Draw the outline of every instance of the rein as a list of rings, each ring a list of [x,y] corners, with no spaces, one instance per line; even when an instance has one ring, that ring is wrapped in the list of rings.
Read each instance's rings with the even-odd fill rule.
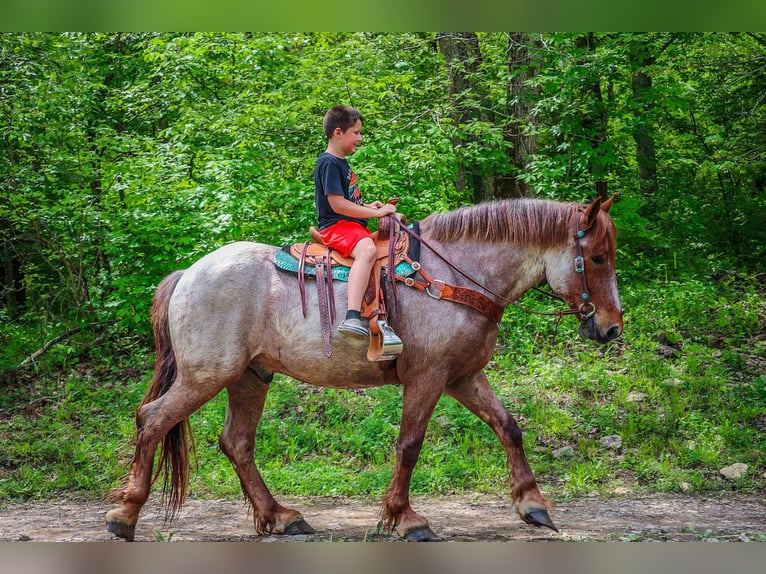
[[[455,271],[474,284],[494,296],[508,304],[513,303],[514,302],[490,289],[476,280],[467,273],[462,270],[440,253],[414,230],[406,226],[401,226],[402,229],[430,250],[440,259]],[[418,271],[420,271],[420,267],[418,263]],[[436,282],[443,282],[436,280]]]
[[[448,259],[424,239],[419,233],[405,225],[399,227],[426,247],[453,270],[480,288],[507,304],[511,304],[528,313],[556,317],[558,323],[563,316],[580,314],[582,322],[586,321],[596,313],[595,305],[590,301],[590,295],[585,274],[585,265],[582,248],[581,241],[591,226],[581,229],[577,228],[574,234],[576,254],[574,261],[575,271],[580,275],[582,287],[581,297],[582,302],[576,309],[571,308],[548,312],[532,310],[521,306],[517,301],[513,301],[499,294],[479,282]],[[416,271],[422,275],[426,282],[425,284],[419,283],[410,278],[398,278],[409,286],[415,286],[433,298],[445,298],[440,294],[445,288],[456,289],[466,289],[447,285],[442,281],[433,279],[424,272],[419,262],[411,261],[408,257],[404,256]],[[532,288],[537,291],[550,297],[566,303],[561,296],[536,287]],[[432,294],[430,288],[435,283],[440,283],[441,287],[439,296]],[[493,302],[500,309],[498,317],[502,317],[503,308]],[[478,296],[482,294],[475,292]],[[485,311],[485,315],[490,316]]]

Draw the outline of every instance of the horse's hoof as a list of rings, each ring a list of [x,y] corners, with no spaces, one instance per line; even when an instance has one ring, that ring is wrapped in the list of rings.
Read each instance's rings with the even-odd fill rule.
[[[428,526],[417,526],[405,532],[403,538],[410,542],[438,542],[443,540],[435,534]]]
[[[313,534],[316,532],[303,518],[299,518],[285,527],[283,534],[288,535]]]
[[[134,541],[135,533],[135,525],[131,525],[122,521],[107,517],[106,520],[107,530],[118,537],[130,542]]]
[[[558,533],[559,530],[552,521],[546,509],[542,508],[535,508],[526,512],[521,518],[525,523],[537,526],[543,526],[551,529]]]

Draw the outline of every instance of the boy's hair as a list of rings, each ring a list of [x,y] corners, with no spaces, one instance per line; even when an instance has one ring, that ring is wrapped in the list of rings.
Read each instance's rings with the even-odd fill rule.
[[[327,111],[324,117],[323,124],[324,132],[328,139],[331,138],[336,128],[340,128],[344,132],[355,124],[357,120],[363,121],[363,117],[359,111],[352,107],[344,105],[336,105]]]

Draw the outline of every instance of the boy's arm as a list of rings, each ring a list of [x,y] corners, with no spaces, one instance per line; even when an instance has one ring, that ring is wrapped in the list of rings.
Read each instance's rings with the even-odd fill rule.
[[[341,195],[332,194],[328,194],[327,199],[332,209],[338,214],[356,218],[378,218],[395,213],[397,208],[392,204],[384,204],[378,201],[371,204],[360,205],[348,200]]]

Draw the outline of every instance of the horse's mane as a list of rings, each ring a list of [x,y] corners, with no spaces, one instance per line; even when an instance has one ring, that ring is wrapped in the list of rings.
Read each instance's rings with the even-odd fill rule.
[[[497,200],[459,208],[452,211],[432,214],[422,221],[423,231],[427,231],[428,237],[436,241],[449,242],[460,240],[477,240],[491,243],[504,242],[522,244],[557,245],[565,242],[575,231],[574,219],[582,214],[584,206],[577,203],[556,202],[548,200],[522,198],[510,200]],[[607,234],[609,240],[613,239],[612,226],[602,224],[603,218],[599,217],[592,230],[593,242],[602,241]]]

